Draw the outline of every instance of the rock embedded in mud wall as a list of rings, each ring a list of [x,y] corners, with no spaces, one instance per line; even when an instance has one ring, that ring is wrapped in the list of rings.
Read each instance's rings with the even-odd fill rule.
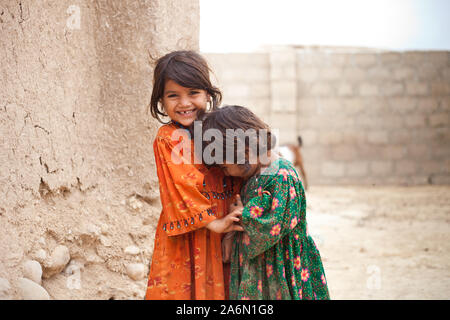
[[[43,287],[31,280],[26,278],[19,278],[17,281],[17,287],[21,296],[24,300],[50,300],[50,297],[48,293]]]
[[[72,259],[64,270],[64,275],[68,277],[72,277],[72,279],[76,279],[80,277],[81,277],[81,273],[84,269],[84,262],[74,259]],[[77,287],[75,282],[74,286],[75,284],[74,288],[78,288]]]
[[[111,247],[112,245],[112,240],[109,238],[103,235],[102,234],[99,238],[101,244],[106,247]]]
[[[138,247],[134,246],[129,246],[124,249],[124,251],[125,253],[131,255],[138,255],[141,251]]]
[[[10,292],[11,288],[10,284],[8,280],[4,278],[0,278],[0,300],[9,300],[11,299],[11,295]]]
[[[130,278],[137,281],[143,279],[145,275],[145,267],[143,264],[139,263],[134,263],[126,265],[126,269],[127,273]]]
[[[72,234],[72,239],[75,240],[75,239],[83,246],[87,246],[92,245],[97,242],[100,238],[102,231],[101,227],[93,223],[87,222],[82,222],[79,228],[76,228],[79,230],[75,230],[73,236]]]
[[[135,196],[131,196],[125,201],[124,199],[123,204],[126,204],[130,210],[131,213],[134,214],[141,212],[143,208],[143,203]]]
[[[66,246],[60,245],[55,248],[50,257],[43,265],[43,277],[48,278],[62,271],[70,261],[70,255],[69,250]]]
[[[29,260],[24,263],[23,268],[23,273],[24,277],[29,279],[40,285],[42,281],[42,273],[43,273],[41,265],[38,261],[34,260]]]
[[[45,250],[43,249],[38,249],[37,251],[33,253],[32,257],[41,264],[42,264],[46,261],[47,257],[47,254]]]

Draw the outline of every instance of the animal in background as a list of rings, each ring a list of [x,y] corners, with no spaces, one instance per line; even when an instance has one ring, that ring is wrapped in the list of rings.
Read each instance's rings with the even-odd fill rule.
[[[301,136],[298,136],[297,139],[298,144],[283,144],[279,146],[277,151],[279,152],[280,156],[291,162],[294,166],[298,168],[306,191],[308,189],[308,185],[306,173],[304,166],[302,154],[301,155],[302,140]]]

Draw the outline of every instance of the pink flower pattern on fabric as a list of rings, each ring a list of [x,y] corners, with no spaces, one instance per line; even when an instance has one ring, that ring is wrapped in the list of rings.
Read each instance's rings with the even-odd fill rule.
[[[259,187],[257,190],[258,197],[259,196],[261,196],[263,192],[262,191],[262,187]]]
[[[290,225],[290,229],[294,229],[298,222],[298,221],[297,217],[294,217],[291,221]]]
[[[281,300],[282,299],[281,292],[282,291],[278,290],[276,295],[276,299],[279,300]]]
[[[289,194],[290,192],[290,197],[291,201],[293,198],[294,200],[296,196],[296,192],[294,187],[290,187]]]
[[[296,170],[290,169],[289,170],[289,174],[293,177],[294,181],[298,181],[297,175],[295,171]]]
[[[273,274],[273,266],[269,264],[268,264],[266,268],[266,272],[268,278],[269,277]]]
[[[295,269],[300,270],[301,266],[301,260],[300,256],[297,256],[294,260],[294,265]]]
[[[258,206],[254,206],[250,208],[250,214],[252,217],[253,218],[257,218],[261,216],[264,210],[264,209]]]
[[[279,202],[278,198],[273,198],[272,203],[271,209],[272,211],[279,207]]]
[[[287,181],[287,177],[289,174],[288,170],[283,168],[279,170],[278,173],[278,174],[283,176],[283,181]]]
[[[307,268],[303,268],[305,269],[302,269],[301,276],[302,281],[305,282],[309,279],[310,273],[309,275],[309,270]]]
[[[276,236],[280,234],[281,228],[280,224],[275,224],[277,225],[273,226],[270,232],[270,233],[272,236]]]

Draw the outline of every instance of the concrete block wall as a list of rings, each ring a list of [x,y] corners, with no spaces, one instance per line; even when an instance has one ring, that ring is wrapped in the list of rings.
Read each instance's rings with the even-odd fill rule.
[[[269,56],[265,53],[244,54],[240,53],[232,53],[228,54],[204,54],[213,72],[212,77],[213,82],[221,89],[224,94],[223,104],[234,104],[246,106],[256,112],[262,117],[267,118],[270,114],[271,110],[270,105],[270,65]]]
[[[296,135],[301,135],[304,142],[303,152],[306,168],[311,184],[399,184],[406,185],[429,184],[450,184],[450,52],[397,52],[334,48],[297,48],[290,47],[270,49],[266,52],[243,54],[206,54],[224,92],[224,103],[246,104],[274,128],[280,129],[280,143],[296,143]],[[246,91],[251,85],[260,89]],[[222,76],[225,69],[226,77]]]

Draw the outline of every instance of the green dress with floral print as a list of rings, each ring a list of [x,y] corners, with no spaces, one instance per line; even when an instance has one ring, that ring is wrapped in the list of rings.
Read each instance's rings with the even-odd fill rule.
[[[237,232],[234,239],[231,260],[230,299],[270,300],[283,299],[291,300],[310,299],[330,299],[325,275],[319,252],[312,238],[307,233],[305,193],[297,172],[289,161],[282,159],[276,159],[262,174],[250,178],[241,190],[241,196],[244,207],[242,221],[245,232]]]

